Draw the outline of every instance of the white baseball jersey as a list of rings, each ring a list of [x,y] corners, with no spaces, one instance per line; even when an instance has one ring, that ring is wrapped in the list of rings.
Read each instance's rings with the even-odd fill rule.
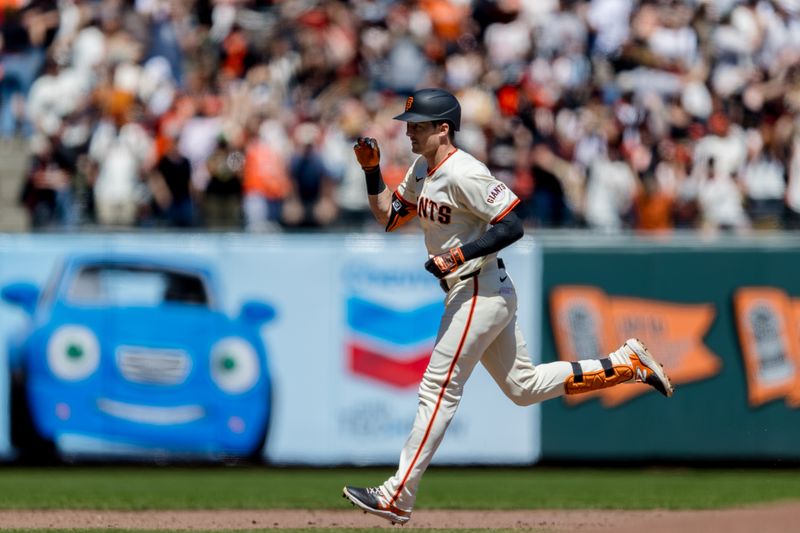
[[[497,223],[519,203],[519,199],[505,184],[493,177],[487,167],[468,153],[455,148],[437,167],[428,171],[426,158],[419,156],[409,169],[396,192],[399,198],[409,207],[415,208],[424,233],[427,250],[431,257],[480,238],[489,228],[491,224]],[[496,253],[491,255],[467,261],[447,277],[452,279],[474,271],[486,263],[495,259]]]

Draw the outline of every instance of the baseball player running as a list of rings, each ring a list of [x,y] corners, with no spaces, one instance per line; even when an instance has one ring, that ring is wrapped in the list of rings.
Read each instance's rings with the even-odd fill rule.
[[[431,88],[417,91],[406,101],[405,112],[393,118],[407,122],[406,134],[417,157],[393,194],[381,180],[379,144],[372,138],[359,138],[353,150],[365,173],[370,207],[377,220],[390,232],[415,217],[420,220],[429,257],[424,267],[438,278],[445,294],[445,310],[431,357],[419,388],[419,405],[410,435],[401,453],[398,471],[380,486],[364,488],[345,486],[342,494],[361,510],[404,525],[410,518],[421,477],[428,466],[458,406],[465,383],[479,361],[506,394],[517,405],[529,405],[566,394],[579,394],[633,381],[644,382],[668,397],[674,392],[669,379],[641,342],[631,338],[605,359],[571,362],[561,361],[533,366],[516,318],[517,299],[513,282],[497,253],[523,236],[523,225],[513,209],[520,201],[507,186],[493,177],[485,165],[454,145],[454,134],[460,127],[461,106],[453,95],[441,89]]]

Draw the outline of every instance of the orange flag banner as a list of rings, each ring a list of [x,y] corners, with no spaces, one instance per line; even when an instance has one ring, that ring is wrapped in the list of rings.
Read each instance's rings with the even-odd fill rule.
[[[618,348],[628,337],[640,338],[663,365],[673,384],[679,385],[709,378],[719,373],[722,365],[721,360],[703,344],[703,339],[715,316],[715,307],[711,304],[678,304],[646,299],[609,296],[599,288],[592,286],[558,286],[551,291],[550,300],[552,322],[559,359],[567,361],[602,358]],[[645,385],[631,383],[587,394],[565,397],[566,402],[575,403],[598,397],[606,407],[614,407],[653,389]]]
[[[800,408],[800,359],[795,358],[795,383],[793,388],[786,400],[787,404],[791,407],[796,408]],[[793,335],[796,339],[800,339],[800,299],[792,299],[791,303],[793,324]]]
[[[785,398],[790,406],[800,406],[800,373],[797,368],[800,364],[800,325],[797,302],[793,302],[785,291],[772,287],[743,287],[736,291],[734,298],[734,305],[739,336],[746,370],[749,402],[751,406],[757,406],[776,399]]]

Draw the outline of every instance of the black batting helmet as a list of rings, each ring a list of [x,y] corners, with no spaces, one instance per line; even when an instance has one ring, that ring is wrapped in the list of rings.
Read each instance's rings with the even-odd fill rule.
[[[444,90],[435,88],[427,88],[416,91],[406,99],[405,112],[393,118],[395,119],[408,122],[447,121],[451,123],[454,130],[458,131],[460,127],[461,109],[458,100],[450,93]]]

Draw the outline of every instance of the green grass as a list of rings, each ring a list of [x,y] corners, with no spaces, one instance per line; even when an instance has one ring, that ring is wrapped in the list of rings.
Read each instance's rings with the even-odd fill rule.
[[[348,469],[198,468],[151,468],[147,467],[32,469],[7,467],[0,470],[0,509],[105,509],[128,510],[151,509],[258,509],[281,508],[344,509],[349,507],[339,494],[343,485],[376,485],[392,472],[388,469]],[[535,509],[539,508],[702,509],[743,505],[800,498],[800,470],[672,470],[510,469],[435,469],[429,471],[423,480],[416,509]]]

